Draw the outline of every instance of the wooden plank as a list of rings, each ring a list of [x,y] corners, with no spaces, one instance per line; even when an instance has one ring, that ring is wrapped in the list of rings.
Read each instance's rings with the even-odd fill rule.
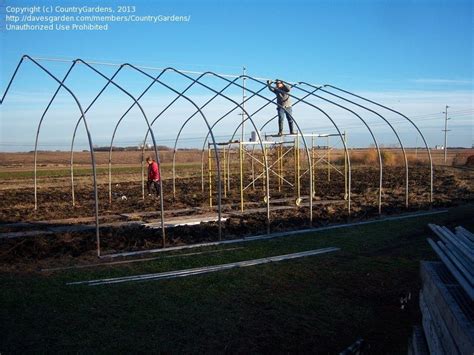
[[[464,246],[468,249],[467,250],[472,252],[474,249],[474,243],[473,243],[468,239],[464,237],[464,235],[451,232],[448,228],[444,226],[440,226],[440,227],[444,232],[445,234],[458,241]]]
[[[427,287],[423,287],[423,300],[429,310],[430,314],[431,320],[435,329],[436,329],[439,340],[441,342],[442,346],[446,353],[452,355],[461,354],[456,344],[456,341],[453,336],[442,315],[443,311],[444,304],[440,306],[436,299],[433,295],[429,286],[425,286]]]
[[[412,335],[409,340],[408,353],[408,355],[430,355],[429,353],[428,346],[422,327],[418,326],[414,326],[413,329]]]
[[[464,276],[460,273],[456,267],[450,260],[447,256],[438,246],[432,239],[428,238],[428,241],[436,253],[452,274],[463,288],[466,292],[472,301],[474,300],[474,288],[469,283]]]
[[[463,263],[462,259],[460,260],[440,241],[438,241],[438,245],[443,251],[446,255],[453,263],[467,280],[470,284],[472,287],[474,284],[474,276],[472,273],[472,269],[470,270],[465,267]]]
[[[426,336],[427,342],[428,347],[431,355],[445,355],[446,353],[443,347],[439,336],[438,331],[435,325],[430,311],[424,300],[423,294],[420,290],[419,304],[422,315],[422,321],[424,332]]]
[[[469,262],[474,262],[474,255],[473,253],[469,251],[468,247],[460,242],[454,237],[454,238],[450,235],[445,233],[439,226],[431,224],[427,225],[434,231],[437,236],[447,244],[449,244],[450,249],[456,249],[459,253],[463,255],[471,261]]]
[[[430,304],[435,304],[439,317],[443,319],[452,337],[456,341],[456,346],[461,354],[472,354],[474,351],[474,308],[473,304],[459,285],[453,283],[454,281],[448,270],[444,264],[440,262],[433,262],[421,261],[420,270],[423,288],[423,295],[429,295]],[[429,344],[429,333],[425,330],[426,336]],[[449,281],[444,277],[444,273],[449,276]],[[426,313],[423,313],[424,318]]]
[[[459,226],[454,229],[458,232],[460,232],[473,242],[474,242],[474,234],[469,231],[463,227],[461,226]]]

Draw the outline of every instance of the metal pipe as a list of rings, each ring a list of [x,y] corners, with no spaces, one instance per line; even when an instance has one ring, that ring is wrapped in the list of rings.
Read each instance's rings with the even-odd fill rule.
[[[225,149],[225,145],[223,148],[223,161],[224,167],[223,171],[224,189],[224,197],[227,197],[227,186],[226,181],[227,183],[226,176],[226,160]]]
[[[358,114],[352,110],[346,107],[331,100],[325,98],[314,93],[311,94],[311,95],[322,100],[345,110],[353,114],[365,125],[371,136],[376,148],[378,156],[379,172],[379,182],[378,205],[378,213],[381,214],[382,194],[383,172],[383,165],[382,161],[381,152],[376,138],[372,130],[366,121]],[[328,143],[328,181],[330,181],[330,157],[329,136],[327,137]],[[310,92],[300,87],[295,88],[309,94]]]
[[[60,85],[72,96],[78,107],[81,113],[81,118],[84,124],[89,144],[93,174],[94,200],[95,198],[95,219],[96,229],[97,251],[99,257],[100,255],[100,245],[99,222],[98,210],[99,208],[98,201],[97,178],[95,158],[93,147],[92,138],[88,127],[87,122],[84,111],[79,101],[73,92],[55,76],[49,71],[29,56],[28,55],[24,55],[19,63],[21,64],[24,58],[28,59],[37,66],[41,69]],[[19,69],[19,65],[15,73]],[[11,83],[10,81],[7,90]],[[6,91],[3,97],[5,97]]]
[[[274,104],[278,107],[283,107],[277,103],[274,102],[275,98],[271,100],[259,94],[261,91],[267,87],[267,85],[256,79],[247,75],[246,78],[257,82],[264,85],[263,88],[256,92],[247,88],[247,91],[253,94],[251,97],[258,96],[268,102],[260,108],[255,112],[258,112],[269,104]],[[312,173],[312,168],[308,150],[305,138],[302,136],[305,148],[307,154],[310,170]],[[312,206],[313,208],[312,197],[309,201],[310,211],[310,223],[312,223]],[[298,131],[303,134],[298,124],[292,115],[291,116],[296,126]],[[266,201],[269,210],[270,199],[267,191]],[[260,131],[255,127],[256,132],[258,136],[260,143],[261,141]],[[310,196],[312,192],[312,177],[310,174]],[[269,186],[269,179],[268,164],[267,167],[267,186]],[[248,118],[247,118],[240,123],[240,124],[244,123]],[[238,128],[237,128],[232,138],[234,137]],[[241,87],[241,85],[235,84],[234,85]],[[268,217],[269,219],[269,212]]]
[[[163,247],[165,247],[166,243],[165,229],[164,220],[163,191],[160,162],[159,155],[156,142],[155,137],[150,125],[149,121],[143,108],[138,102],[134,96],[124,89],[110,78],[105,75],[100,71],[81,59],[76,60],[82,63],[94,72],[106,80],[128,96],[134,101],[140,110],[150,131],[152,139],[154,145],[154,149],[158,165],[158,172],[160,175],[160,207],[162,234],[162,239]],[[119,69],[125,66],[124,63]]]
[[[343,89],[337,87],[332,85],[327,84],[323,87],[329,87],[339,91],[343,92],[371,103],[378,106],[395,113],[406,119],[409,123],[410,122],[420,135],[423,141],[428,154],[430,167],[430,203],[434,202],[433,201],[433,165],[431,153],[425,138],[421,131],[418,127],[413,121],[403,114],[395,110],[374,101],[353,93]]]
[[[300,102],[306,103],[307,105],[316,109],[325,115],[331,122],[335,128],[342,142],[345,151],[347,152],[347,147],[345,143],[339,128],[332,118],[323,110],[315,105],[312,104],[291,94],[287,94],[291,97],[294,98]],[[351,173],[350,158],[348,162],[349,170],[349,183],[348,206],[348,213],[350,216],[351,210],[350,188],[351,186]],[[309,157],[309,153],[305,138],[297,122],[292,117],[298,131],[301,133],[308,158]],[[312,197],[310,200],[310,210],[312,211]],[[312,168],[310,158],[309,160],[310,168],[310,172],[312,172]],[[312,184],[310,184],[310,196],[312,193]],[[262,83],[261,82],[253,78],[247,77],[256,81]],[[312,219],[312,212],[311,213],[311,221]],[[263,98],[267,100],[267,98]],[[262,97],[261,95],[258,96]]]
[[[216,155],[216,161],[218,177],[218,227],[219,241],[222,237],[222,233],[221,202],[222,198],[221,176],[220,162],[217,150],[217,147],[214,135],[210,127],[210,125],[206,117],[202,112],[202,111],[195,103],[195,102],[168,85],[154,78],[149,74],[134,66],[126,62],[123,66],[127,66],[156,81],[163,86],[174,92],[176,94],[185,99],[193,105],[199,112],[203,118],[207,127],[211,132],[211,137],[213,141],[214,148]],[[189,78],[194,81],[195,80],[184,74],[180,73],[179,74]],[[177,72],[174,68],[166,68],[172,71]],[[199,84],[203,85],[202,83]]]
[[[136,104],[135,100],[128,109],[124,113],[120,118],[114,128],[113,135],[111,141],[109,153],[109,203],[111,203],[112,192],[111,171],[112,156],[113,142],[115,135],[117,129],[120,123],[123,119],[131,110]],[[142,199],[145,200],[145,184],[144,177],[145,171],[144,167],[145,167],[144,154],[146,147],[146,139],[142,146],[142,154],[141,169],[142,191]],[[156,82],[152,81],[144,91],[138,96],[136,101],[139,102],[143,96],[147,93]],[[161,72],[156,78],[160,78],[165,72]],[[153,120],[149,125],[153,125]],[[118,69],[122,70],[123,66]]]
[[[173,154],[172,169],[173,187],[175,187],[176,174],[175,173],[177,145],[179,139],[182,132],[184,128],[187,124],[199,111],[195,111],[192,115],[187,118],[181,126],[176,137],[174,145]],[[205,107],[226,90],[231,84],[229,83],[222,89],[217,93],[210,99],[208,100],[202,105],[200,107],[201,111]],[[182,94],[189,90],[193,85],[197,83],[200,78],[206,74],[202,74],[186,88],[181,92]],[[173,100],[173,102],[165,108],[165,110],[175,102],[177,100]],[[214,123],[211,127],[211,131],[214,127]],[[209,135],[209,130],[206,137],[206,139]],[[235,81],[239,79],[238,78],[233,80]]]
[[[241,105],[237,102],[231,98],[223,94],[208,86],[199,81],[201,79],[194,79],[184,74],[179,72],[172,68],[169,69],[172,70],[194,82],[198,83],[198,84],[233,103],[237,106],[244,111],[256,131],[259,139],[262,150],[263,150],[263,146],[261,138],[253,119]],[[205,72],[203,76],[208,74],[219,78],[227,82],[232,85],[235,85],[241,87],[241,85],[236,84],[235,81],[231,81],[219,75],[212,72]],[[270,216],[270,207],[269,203],[268,188],[267,191],[267,232],[269,232]],[[220,175],[219,160],[218,163],[218,172],[219,176],[218,178],[219,192],[219,196],[221,193],[221,180]],[[269,183],[268,176],[268,164],[266,156],[264,156],[264,163],[266,167],[267,175],[267,187]],[[213,135],[212,130],[210,126],[208,126],[211,133],[211,138]],[[217,146],[215,143],[215,149],[217,154]],[[218,155],[215,156],[218,157]]]
[[[326,148],[327,154],[326,152],[327,160],[327,179],[329,183],[331,180],[331,173],[330,166],[331,168],[330,159],[330,138],[331,137],[327,136],[327,144]]]
[[[240,192],[241,208],[241,212],[245,211],[244,210],[243,195],[243,159],[242,142],[239,142],[239,152],[240,170]]]
[[[212,208],[212,159],[210,147],[208,147],[208,168],[209,186],[209,207]]]
[[[75,199],[74,176],[74,147],[75,139],[80,122],[80,117],[76,122],[72,137],[70,151],[70,171],[71,185],[72,205],[75,206]],[[85,110],[85,113],[87,113],[91,107],[92,107],[108,86],[109,86],[110,82],[107,82],[104,86],[96,96],[91,102]],[[112,79],[120,72],[121,68],[114,72]],[[109,163],[109,178],[111,173],[110,162]],[[74,61],[74,65],[78,63],[78,61]],[[111,197],[109,193],[109,201]],[[110,190],[110,183],[109,185],[109,192]]]
[[[38,207],[37,204],[37,150],[40,130],[45,116],[56,97],[62,87],[63,86],[59,85],[46,107],[42,114],[37,127],[36,135],[35,139],[34,158],[34,208],[36,211]],[[60,83],[64,84],[65,81],[74,67],[76,63],[74,61],[71,65]]]
[[[231,113],[237,109],[238,109],[238,106],[235,106],[235,107],[227,112],[214,122],[212,126],[211,127],[212,129],[221,121]],[[202,162],[202,166],[203,168],[204,156],[204,148],[207,142],[209,136],[209,132],[208,131],[204,140],[203,144],[201,162]],[[244,101],[243,99],[243,104],[256,95],[254,94],[247,98],[246,95]],[[241,122],[241,125],[237,126],[236,130],[235,130],[231,140],[232,142],[238,129],[242,124]],[[204,181],[202,178],[202,191],[204,191]],[[241,112],[244,112],[243,117],[245,116],[245,110],[243,105],[242,104],[243,111]],[[266,88],[262,88],[257,92],[261,92]],[[249,118],[247,117],[241,121],[243,122]],[[225,88],[225,89],[232,84],[229,83]],[[252,117],[255,113],[259,111],[258,109],[256,112],[252,113]],[[230,165],[230,159],[228,159],[229,163]],[[230,151],[229,149],[229,153],[230,155]],[[229,179],[229,183],[230,185],[230,181]],[[253,160],[252,163],[253,165]],[[230,186],[229,189],[230,191]]]
[[[388,124],[391,129],[395,135],[400,145],[404,159],[405,171],[405,207],[408,207],[409,201],[409,182],[408,178],[409,174],[408,162],[406,153],[405,148],[400,137],[398,133],[390,122],[383,116],[377,112],[365,106],[335,94],[321,88],[320,91],[327,93],[333,96],[355,105],[375,114]],[[300,83],[312,87],[316,87],[311,84],[306,83],[302,82]]]

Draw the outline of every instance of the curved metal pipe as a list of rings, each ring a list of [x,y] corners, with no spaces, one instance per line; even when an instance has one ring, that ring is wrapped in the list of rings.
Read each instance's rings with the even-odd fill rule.
[[[204,167],[204,159],[205,147],[207,143],[208,135],[206,135],[203,144],[201,154],[201,173],[202,187],[202,191],[204,191],[204,177],[203,173]],[[244,118],[239,124],[232,134],[230,141],[233,141],[236,134],[240,127],[243,126],[247,118]],[[239,107],[234,107],[236,108],[232,109],[215,121],[212,128],[220,122],[224,118]],[[264,108],[274,102],[277,98],[273,98],[271,101],[266,103],[258,109],[251,114],[254,115],[259,112]],[[262,91],[266,89],[266,87],[262,87],[264,88],[258,90],[255,94],[248,96],[242,103],[242,105],[258,94]],[[276,117],[277,117],[277,114],[261,127],[259,131],[262,131],[264,126]],[[230,156],[231,152],[229,149],[228,153],[229,159],[227,159],[229,166],[230,164]],[[292,105],[295,106],[301,100],[298,100]],[[310,95],[305,95],[303,99],[309,96]]]
[[[393,126],[387,119],[377,112],[365,106],[335,94],[321,88],[321,91],[329,94],[350,103],[366,110],[373,113],[378,116],[387,123],[387,124],[391,129],[395,135],[399,143],[402,150],[402,154],[404,158],[405,174],[405,207],[408,208],[409,202],[409,177],[408,172],[409,174],[408,162],[405,148],[400,137],[398,133]],[[300,83],[314,88],[315,86],[311,84],[304,82],[300,82]]]
[[[80,121],[79,119],[76,123],[73,133],[70,150],[70,169],[71,185],[72,205],[75,206],[75,199],[74,176],[74,149],[75,139],[79,125]],[[86,114],[89,110],[95,103],[109,85],[110,85],[111,81],[107,81],[107,82],[104,86],[88,106],[85,111]],[[120,66],[114,73],[111,78],[112,81],[121,70]],[[78,62],[77,60],[73,60],[74,64]]]
[[[247,118],[244,118],[235,129],[229,141],[232,142],[241,126],[243,126]],[[272,103],[277,99],[273,98],[270,102],[268,102],[252,113],[252,115],[254,115],[259,112],[267,106]],[[204,148],[206,143],[206,139],[203,145],[201,159],[202,168],[203,170],[204,160]],[[270,122],[277,117],[279,115],[275,115],[262,126],[260,127],[260,131],[262,131],[265,126]],[[252,94],[252,95],[247,98],[250,99],[255,96],[260,92],[267,88],[263,86],[263,88],[256,92],[256,94]],[[302,100],[311,95],[305,95],[304,97],[295,101],[292,106],[294,106]],[[230,149],[228,152],[229,156],[228,161],[230,165]],[[220,119],[215,122],[216,124],[222,119]],[[317,91],[317,89],[313,91],[313,92]],[[295,86],[298,84],[294,85]],[[314,195],[314,190],[313,193]]]
[[[0,105],[3,104],[5,98],[18,72],[21,65],[26,57],[28,57],[27,55],[23,55],[17,65],[15,69],[3,94],[1,99],[0,100]]]
[[[348,201],[348,209],[350,215],[351,193],[350,195],[351,185],[351,170],[349,154],[347,148],[345,144],[345,141],[340,134],[339,129],[338,131],[342,142],[343,140],[344,154],[348,161],[348,195],[347,193]],[[321,87],[316,87],[315,85],[315,90],[314,90],[310,93],[307,94],[301,98],[295,97],[296,99],[295,104],[294,102],[293,106],[297,104],[302,101],[305,102],[304,99],[312,95],[316,91],[321,89]],[[277,117],[279,116],[275,115],[267,121],[261,126],[261,131],[268,124]],[[234,132],[233,136],[232,136],[231,140],[233,139],[240,126],[241,125],[239,125]],[[242,124],[246,121],[244,120],[243,120]],[[298,86],[296,85],[298,84],[294,85],[292,86]]]
[[[149,90],[157,81],[152,81],[148,87],[137,97],[136,102],[133,102],[131,106],[127,109],[117,122],[114,128],[113,135],[111,139],[109,153],[109,173],[108,175],[109,179],[108,184],[109,182],[109,204],[113,203],[112,202],[112,158],[113,144],[116,132],[121,122],[125,117],[131,110]],[[145,199],[144,182],[144,158],[145,142],[142,148],[142,160],[141,164],[142,172],[141,170],[142,188],[142,199]],[[158,80],[164,72],[163,70],[157,77]],[[154,120],[150,121],[150,126],[154,125],[153,124]],[[121,69],[124,67],[122,66],[119,68]]]
[[[351,208],[351,169],[350,158],[348,152],[346,143],[339,128],[332,118],[323,110],[317,106],[308,102],[304,100],[300,101],[316,109],[325,115],[331,122],[337,131],[342,143],[347,156],[348,164],[349,177],[348,178],[348,213],[350,216]],[[306,142],[303,135],[303,140],[309,161],[309,166],[312,168],[312,166],[309,151]],[[256,79],[249,76],[245,76],[248,78],[259,83],[263,84],[261,81]],[[288,96],[298,99],[298,97],[288,93]],[[301,133],[303,133],[296,122],[295,122],[298,129]],[[312,183],[310,189],[310,195],[312,196]],[[310,209],[312,206],[312,198],[310,200]],[[311,179],[312,181],[312,169],[310,170]]]
[[[331,104],[341,108],[351,113],[360,119],[365,126],[368,130],[371,136],[376,148],[378,156],[379,170],[379,183],[378,206],[378,213],[381,214],[382,193],[383,173],[383,166],[381,154],[379,146],[375,136],[372,130],[365,120],[359,115],[355,112],[348,108],[335,102],[325,98],[313,93],[311,95]],[[298,90],[305,92],[309,94],[310,92],[300,87],[297,87]]]
[[[63,86],[59,85],[54,94],[50,100],[42,114],[38,124],[36,133],[34,151],[34,205],[34,209],[37,210],[37,154],[37,150],[40,130],[45,116],[56,97],[62,87]],[[64,85],[65,81],[74,67],[76,63],[74,61],[63,78],[61,82]],[[87,114],[87,109],[83,112]]]
[[[176,197],[175,194],[176,184],[175,186],[176,180],[176,160],[177,144],[182,131],[187,123],[199,112],[195,111],[192,115],[187,118],[182,125],[179,130],[175,140],[173,151],[172,173],[173,179],[173,196]],[[230,83],[227,85],[217,93],[210,99],[203,104],[200,108],[201,110],[205,107],[216,98],[231,85]],[[200,78],[206,74],[202,74],[184,90],[186,91],[192,86],[197,83]],[[215,122],[211,126],[211,131],[215,126]],[[208,130],[206,137],[210,136]],[[238,77],[232,81],[238,80]]]
[[[20,66],[24,59],[28,59],[43,71],[54,80],[63,88],[70,94],[76,103],[81,113],[81,118],[80,118],[83,122],[85,127],[88,139],[90,151],[93,174],[94,197],[95,201],[95,218],[96,230],[97,252],[98,256],[100,256],[100,242],[99,223],[98,208],[99,210],[98,201],[97,178],[95,156],[93,148],[92,138],[88,127],[87,122],[84,111],[79,101],[73,92],[61,81],[49,71],[31,57],[27,55],[23,55],[16,69],[2,98],[2,103],[7,93]]]
[[[214,97],[207,101],[203,106],[204,107],[218,96],[221,96],[226,99],[232,102],[242,109],[248,116],[248,113],[235,101],[222,93],[226,88],[233,84],[237,78],[232,81],[225,79],[229,84],[223,89],[219,92],[208,86],[200,82],[199,79],[206,74],[215,75],[214,73],[210,72],[203,73],[198,79],[193,79],[192,77],[188,76],[173,68],[167,68],[167,70],[171,70],[188,79],[192,81],[192,84],[185,89],[185,91],[195,83],[196,83],[215,93]],[[213,139],[213,143],[216,157],[216,161],[218,166],[218,186],[219,202],[221,199],[221,191],[220,164],[217,147],[214,138]],[[267,198],[267,231],[269,231],[270,214],[269,211],[269,200],[268,195]],[[181,132],[185,125],[196,113],[189,118],[187,120],[180,130]],[[212,127],[208,125],[209,131],[211,133],[211,137],[213,137]],[[267,168],[268,165],[266,156],[264,156],[264,163]],[[256,126],[251,117],[250,116],[250,121],[256,130]],[[260,143],[263,152],[264,150],[263,143]],[[201,108],[200,110],[199,107],[197,112],[201,112]],[[176,101],[174,100],[168,107]],[[176,148],[177,141],[176,140],[175,147]],[[267,195],[269,189],[267,187]],[[179,95],[181,93],[175,92]],[[220,204],[219,207],[220,210]]]
[[[325,111],[314,105],[304,100],[293,95],[289,94],[289,96],[298,100],[298,102],[302,102],[316,109],[324,114],[331,122],[337,131],[343,145],[345,153],[347,157],[348,165],[348,197],[348,213],[350,216],[351,210],[351,169],[350,158],[348,152],[347,146],[338,126],[336,125],[334,121]],[[310,169],[310,178],[312,181],[312,164],[308,148],[302,132],[298,124],[295,122],[298,130],[302,135],[303,141],[307,155]],[[265,85],[265,84],[258,80],[252,77],[246,76],[246,77],[259,83]],[[312,182],[310,185],[310,196],[312,196]],[[310,210],[312,210],[312,198],[310,198]],[[252,93],[255,93],[251,90],[246,90]],[[263,97],[266,101],[270,100],[264,97]],[[311,213],[311,220],[312,218],[312,211]],[[262,97],[261,95],[257,96]]]
[[[424,143],[429,157],[430,169],[430,203],[434,202],[433,201],[433,165],[431,153],[425,138],[421,131],[418,127],[413,121],[403,114],[395,110],[374,101],[361,96],[350,92],[332,85],[327,84],[323,87],[329,87],[340,91],[356,97],[376,105],[399,115],[404,118],[412,124],[420,135]]]
[[[203,168],[204,170],[204,160],[205,146],[206,146],[209,134],[207,132],[205,139],[204,138],[201,154],[201,173],[202,187],[202,191],[204,191]],[[214,128],[217,124],[234,111],[238,109],[238,106],[236,106],[230,110],[223,115],[215,121],[211,127]],[[257,94],[253,94],[242,101],[242,105],[248,101],[255,96]],[[264,90],[265,90],[265,87],[264,87],[256,92],[259,93]],[[259,111],[255,111],[255,112],[251,114],[253,115]],[[235,133],[234,133],[231,140],[232,140],[235,135]],[[243,122],[241,122],[239,126],[240,127],[241,126]],[[275,98],[271,101],[275,101],[276,99]],[[247,118],[246,117],[243,121],[247,120]],[[265,106],[269,104],[268,102]],[[230,154],[230,151],[227,153]]]
[[[156,142],[155,138],[147,117],[141,105],[137,102],[136,98],[111,79],[98,70],[81,59],[77,59],[78,62],[82,63],[94,72],[106,80],[128,96],[134,101],[139,108],[145,120],[148,127],[151,131],[151,135],[158,164],[158,171],[160,172],[159,156]],[[160,206],[162,237],[163,248],[166,243],[165,234],[164,217],[163,194],[162,179],[160,179],[160,191],[161,189],[160,198]],[[123,64],[119,69],[123,67]]]
[[[232,102],[248,115],[245,109],[238,103],[234,100],[227,96],[202,83],[198,80],[191,77],[173,68],[169,68],[180,75],[185,77],[192,81],[197,83],[207,89]],[[270,222],[270,216],[269,193],[269,184],[268,167],[268,163],[263,144],[260,142],[262,141],[259,133],[257,133],[259,137],[260,144],[263,152],[264,152],[264,164],[266,171],[267,182],[266,186],[267,186],[266,192],[267,194],[266,198],[267,202],[267,232],[269,232]],[[215,76],[220,78],[224,80],[233,85],[238,85],[234,82],[229,80],[212,72],[207,72],[202,74],[204,75],[207,74]],[[221,193],[220,168],[219,166],[218,172],[219,176],[218,178],[219,192],[219,196]],[[218,155],[217,146],[214,141],[214,147],[216,155],[216,159],[219,163]],[[256,126],[252,118],[250,117],[251,124],[254,126],[255,130],[257,130]],[[210,137],[214,137],[211,129],[209,125],[209,131],[212,133]]]
[[[312,225],[312,207],[313,203],[312,198],[312,164],[308,148],[303,134],[298,124],[294,119],[292,115],[290,114],[296,126],[297,130],[301,133],[301,137],[303,141],[307,155],[308,159],[308,163],[310,174],[310,197],[309,201],[310,217],[310,222]],[[269,210],[270,210],[269,185],[269,172],[268,163],[265,151],[262,144],[261,144],[264,154],[264,158],[266,173],[266,178],[267,206],[267,212],[268,220],[270,219],[270,215]],[[271,103],[274,100],[271,100],[262,95],[239,84],[234,83],[232,84],[236,86],[246,90],[251,93],[256,95]],[[247,119],[250,119],[258,137],[260,143],[262,142],[260,134],[252,119],[244,109],[247,118],[241,122],[243,122]],[[243,75],[238,78],[247,78],[259,83],[266,87],[267,84],[247,75]],[[213,75],[219,77],[223,80],[230,82],[229,80],[214,73],[210,72]],[[275,105],[278,107],[283,108],[282,106],[277,103]]]
[[[216,162],[218,173],[218,231],[219,241],[222,237],[222,222],[221,199],[221,178],[220,163],[218,154],[217,147],[214,135],[211,130],[211,136],[213,140],[214,147],[216,155]],[[210,126],[208,121],[206,117],[198,107],[195,102],[168,85],[156,79],[149,74],[129,63],[126,63],[122,66],[127,66],[157,82],[172,91],[180,97],[182,97],[192,104],[200,113],[204,120],[209,130],[210,130]],[[170,70],[177,71],[173,67],[168,69]],[[185,76],[187,75],[181,74]]]

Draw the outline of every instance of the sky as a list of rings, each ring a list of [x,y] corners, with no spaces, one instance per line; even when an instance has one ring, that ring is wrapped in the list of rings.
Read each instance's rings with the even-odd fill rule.
[[[7,29],[6,15],[12,15],[11,10],[35,6],[70,7],[95,6],[110,7],[117,13],[121,1],[36,1],[0,0],[3,6],[1,26],[0,91],[2,95],[22,55],[47,58],[63,58],[64,62],[37,61],[61,80],[75,58],[98,62],[124,63],[157,68],[171,67],[198,72],[209,71],[239,75],[245,65],[249,76],[273,79],[280,78],[293,83],[304,81],[315,85],[330,84],[369,98],[404,114],[419,126],[430,148],[444,143],[444,109],[448,104],[448,146],[472,147],[473,141],[473,2],[468,0],[392,1],[379,0],[343,1],[264,1],[178,1],[157,1],[129,0],[125,5],[134,7],[136,16],[190,16],[188,22],[108,22],[108,29],[103,31],[72,30],[22,31]],[[350,146],[366,147],[374,143],[370,129],[380,145],[391,146],[399,143],[388,125],[372,112],[335,96],[331,92],[378,112],[392,123],[406,146],[422,145],[421,137],[410,123],[401,116],[332,89],[297,103],[311,87],[292,88],[295,119],[302,130],[308,133],[336,133],[336,126],[347,133]],[[38,122],[58,84],[30,61],[24,61],[0,109],[0,151],[28,151],[33,149]],[[122,89],[127,90],[137,98],[150,83],[151,79],[127,67],[116,76],[117,86],[110,85],[85,115],[94,145],[109,145],[117,122],[134,101]],[[76,104],[66,90],[61,90],[43,121],[39,143],[41,149],[69,149],[72,135],[80,115]],[[211,125],[242,101],[242,88],[234,85],[224,91],[228,98],[219,97],[207,104],[215,93],[196,83],[185,94],[199,106],[205,105],[202,111]],[[188,100],[180,99],[162,114],[152,127],[157,144],[173,146],[180,127],[197,110]],[[84,64],[78,64],[65,83],[85,109],[107,82]],[[135,145],[144,139],[147,127],[143,114],[135,105],[117,128],[114,142],[118,145]],[[174,99],[174,92],[162,85],[154,85],[140,102],[150,122]],[[184,147],[201,147],[208,128],[200,115],[194,115],[182,132],[178,145]],[[275,114],[275,106],[269,105],[252,116],[273,95],[265,89],[260,97],[255,95],[244,104],[258,129]],[[241,120],[240,111],[235,109],[213,129],[217,140],[228,140]],[[177,92],[183,90],[191,83],[187,77],[168,71],[159,79]],[[216,77],[204,76],[202,82],[218,91],[229,83]],[[88,140],[81,122],[76,139],[77,149],[87,148]],[[247,97],[263,87],[261,83],[246,80]],[[119,67],[93,64],[109,78]],[[262,131],[272,134],[278,126],[273,120]],[[145,69],[155,77],[161,70]],[[254,129],[247,122],[246,137]],[[316,106],[333,119],[335,126]]]

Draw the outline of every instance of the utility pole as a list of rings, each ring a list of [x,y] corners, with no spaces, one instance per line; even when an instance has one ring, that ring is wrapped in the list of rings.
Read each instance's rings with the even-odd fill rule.
[[[445,111],[443,112],[445,115],[445,127],[443,131],[444,131],[444,162],[446,165],[447,161],[447,133],[449,130],[447,129],[448,125],[448,120],[451,118],[448,118],[448,110],[449,106],[447,104],[445,107]]]

